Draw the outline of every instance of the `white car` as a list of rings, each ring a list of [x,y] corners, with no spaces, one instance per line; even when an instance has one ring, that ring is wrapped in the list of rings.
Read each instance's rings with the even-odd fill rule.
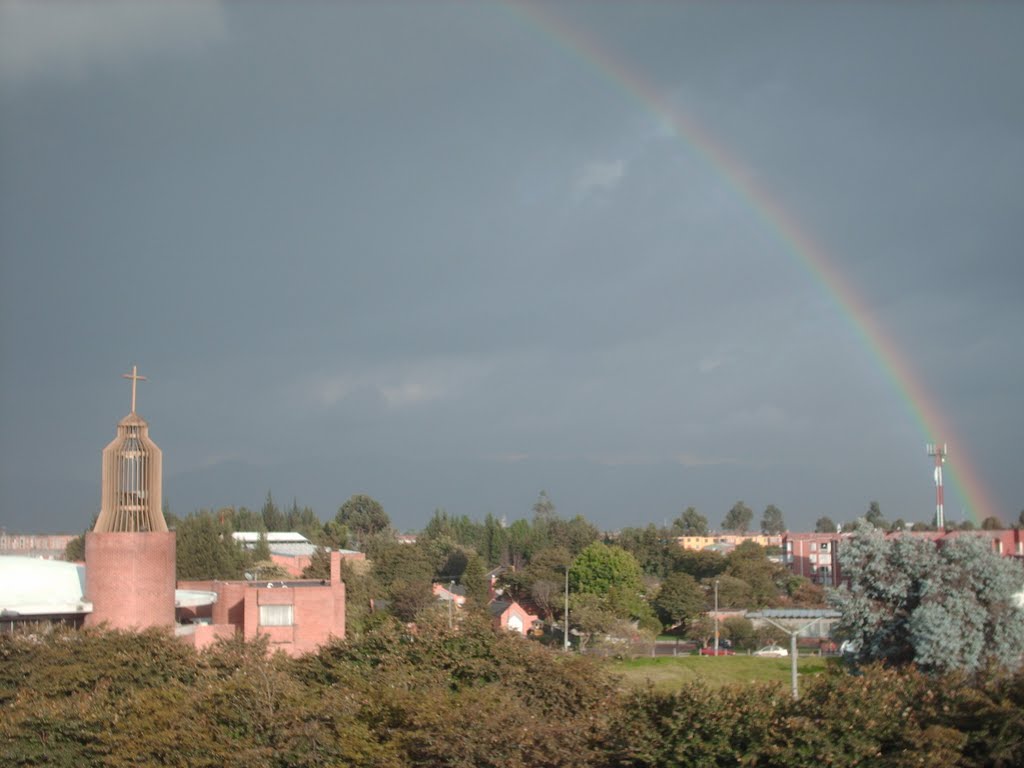
[[[758,650],[753,653],[754,656],[767,657],[789,657],[789,651],[781,646],[775,645],[769,645]]]

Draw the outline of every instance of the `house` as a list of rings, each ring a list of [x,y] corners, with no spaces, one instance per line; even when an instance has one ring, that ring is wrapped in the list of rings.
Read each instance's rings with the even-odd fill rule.
[[[464,606],[466,602],[465,589],[460,585],[452,584],[435,583],[432,587],[433,594],[441,601],[447,603],[452,603],[455,607],[460,608]]]
[[[533,628],[534,623],[539,621],[539,617],[529,613],[517,602],[513,600],[503,599],[493,601],[489,606],[489,612],[492,618],[492,622],[495,627],[516,632],[524,636]]]

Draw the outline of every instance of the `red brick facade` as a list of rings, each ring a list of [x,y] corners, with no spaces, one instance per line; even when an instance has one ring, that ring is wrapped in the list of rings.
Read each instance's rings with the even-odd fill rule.
[[[105,622],[112,628],[122,629],[173,626],[175,622],[175,601],[176,545],[174,532],[118,532],[106,533],[88,532],[85,539],[86,573],[85,598],[93,603],[93,612],[85,617],[86,626],[97,626]]]
[[[333,637],[343,638],[345,634],[345,586],[340,577],[341,553],[331,552],[331,577],[329,581],[307,580],[263,582],[225,581],[181,582],[180,588],[217,592],[217,602],[212,606],[183,612],[183,618],[212,620],[212,625],[198,625],[192,641],[201,647],[228,632],[240,633],[248,641],[264,634],[269,638],[271,650],[281,650],[293,655],[312,651]],[[276,619],[288,621],[280,625],[265,625],[261,623],[261,607],[290,607],[290,611],[278,612]]]

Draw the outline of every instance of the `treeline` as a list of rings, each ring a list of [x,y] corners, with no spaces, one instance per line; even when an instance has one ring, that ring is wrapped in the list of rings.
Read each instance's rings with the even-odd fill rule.
[[[165,511],[168,525],[177,532],[177,575],[181,580],[238,579],[257,573],[260,578],[278,578],[286,575],[273,563],[264,537],[248,550],[239,545],[230,535],[237,531],[298,531],[321,547],[303,576],[323,579],[330,574],[326,549],[355,548],[367,554],[366,562],[345,562],[342,574],[347,586],[347,625],[350,632],[361,632],[381,610],[408,623],[434,604],[433,584],[455,585],[467,596],[471,607],[483,608],[495,593],[518,600],[542,620],[551,643],[564,630],[566,585],[570,594],[570,619],[575,643],[581,646],[625,640],[644,641],[667,629],[706,644],[715,629],[702,615],[713,606],[716,587],[720,608],[748,609],[769,606],[824,606],[822,589],[771,560],[767,549],[748,542],[729,553],[682,550],[675,541],[679,535],[707,533],[708,520],[690,507],[666,527],[627,528],[605,535],[583,517],[561,518],[547,493],[540,492],[530,516],[507,524],[489,513],[482,521],[437,510],[410,544],[398,537],[382,504],[362,493],[347,500],[332,519],[323,524],[311,509],[295,502],[282,510],[269,492],[261,511],[230,507],[198,511],[181,519]],[[778,639],[775,629],[755,629],[747,619],[733,617],[719,627],[722,634],[744,648]],[[737,527],[748,523],[753,513],[740,501],[726,514]],[[781,512],[769,504],[762,527],[781,525]],[[492,585],[486,574],[496,574]]]
[[[200,653],[163,632],[56,631],[49,635],[0,635],[0,763],[12,766],[357,766],[392,767],[640,766],[1014,766],[1024,764],[1024,674],[992,676],[980,683],[953,676],[927,677],[911,669],[866,668],[856,677],[837,669],[805,681],[798,702],[778,686],[758,685],[712,689],[694,683],[668,695],[649,690],[623,691],[606,670],[587,657],[554,653],[470,617],[453,630],[435,613],[422,616],[414,633],[392,620],[347,641],[334,641],[315,653],[297,659],[267,654],[265,644],[225,640]]]

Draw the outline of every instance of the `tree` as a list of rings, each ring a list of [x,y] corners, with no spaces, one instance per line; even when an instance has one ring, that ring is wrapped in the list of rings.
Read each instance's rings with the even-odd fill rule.
[[[743,581],[749,586],[750,591],[748,607],[760,607],[775,603],[779,592],[775,579],[782,579],[789,574],[784,568],[768,559],[765,548],[753,541],[744,541],[726,556],[727,563],[726,574]]]
[[[837,529],[835,522],[829,516],[822,516],[815,522],[815,532],[820,533],[835,533]]]
[[[287,529],[287,518],[281,511],[274,502],[271,492],[268,490],[265,502],[261,510],[261,515],[264,526],[267,531],[281,531]]]
[[[934,543],[905,536],[887,540],[878,529],[863,525],[840,552],[839,559],[843,574],[850,582],[830,594],[830,602],[843,614],[837,629],[859,647],[859,661],[881,660],[894,664],[914,663],[924,670],[976,672],[990,665],[1009,667],[1019,665],[1024,648],[1024,612],[1013,599],[1024,583],[1024,570],[1020,563],[994,554],[985,538],[964,536],[937,547]]]
[[[673,523],[673,527],[680,535],[691,536],[707,536],[709,531],[708,522],[706,517],[698,513],[694,507],[690,506],[685,509],[680,516]]]
[[[786,529],[781,510],[777,508],[774,504],[769,504],[764,511],[761,523],[761,529],[764,534],[775,535],[783,533]]]
[[[670,575],[663,583],[652,601],[652,605],[663,625],[668,628],[687,624],[703,612],[705,601],[705,592],[694,578],[687,573],[677,572]]]
[[[604,596],[614,587],[639,593],[642,588],[641,569],[632,554],[619,547],[597,542],[584,549],[572,564],[570,575],[570,588],[573,593],[585,593]]]
[[[361,546],[367,538],[390,528],[390,519],[379,502],[366,494],[354,494],[339,509],[334,521],[340,526],[344,526]]]
[[[984,530],[1001,530],[1003,527],[1002,523],[996,516],[988,516],[982,521],[981,528]]]
[[[330,578],[330,569],[331,555],[330,550],[318,545],[311,556],[309,564],[305,568],[302,573],[302,578],[307,579],[326,579]]]
[[[885,520],[880,510],[879,502],[875,501],[871,501],[867,512],[864,517],[867,523],[876,528],[884,530],[889,530],[889,525]]]
[[[237,579],[242,578],[248,558],[241,546],[233,540],[229,526],[220,524],[210,512],[193,514],[177,522],[176,530],[176,560],[177,578],[182,580]]]
[[[534,514],[537,519],[547,521],[553,519],[556,515],[555,506],[545,490],[541,490],[535,503],[532,508]]]
[[[738,501],[730,510],[727,514],[723,522],[723,529],[739,533],[743,533],[749,529],[753,516],[753,511],[742,501]]]
[[[682,571],[688,573],[696,579],[701,580],[721,574],[727,566],[726,558],[720,552],[713,550],[695,550],[681,549],[674,553],[672,571]]]
[[[470,553],[462,578],[462,583],[469,606],[482,608],[486,606],[488,601],[489,586],[484,565],[482,558],[474,553]]]
[[[63,559],[70,562],[83,562],[85,558],[85,534],[82,534],[68,541],[63,554]]]

